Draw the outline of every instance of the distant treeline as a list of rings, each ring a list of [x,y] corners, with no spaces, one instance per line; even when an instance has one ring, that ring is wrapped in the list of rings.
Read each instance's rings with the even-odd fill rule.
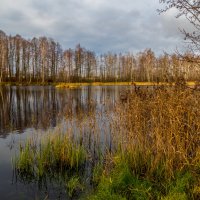
[[[27,82],[31,83],[36,82],[40,83],[53,82],[71,82],[118,81],[172,81],[178,77],[184,78],[187,80],[199,80],[200,70],[198,64],[199,63],[191,62],[189,58],[193,55],[187,54],[181,57],[176,54],[171,55],[163,54],[162,56],[156,57],[154,53],[151,49],[148,49],[135,55],[131,53],[121,54],[108,53],[100,55],[96,55],[95,52],[88,50],[78,45],[73,49],[63,50],[60,44],[52,39],[46,37],[34,38],[30,40],[24,39],[20,35],[12,36],[8,36],[2,31],[0,31],[0,82]]]

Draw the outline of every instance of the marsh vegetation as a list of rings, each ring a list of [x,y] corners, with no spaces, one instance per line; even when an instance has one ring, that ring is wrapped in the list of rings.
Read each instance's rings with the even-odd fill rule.
[[[14,159],[16,177],[23,179],[25,181],[34,181],[39,183],[49,181],[54,181],[59,177],[67,197],[71,198],[96,199],[200,199],[200,125],[199,121],[200,113],[199,105],[200,101],[200,92],[195,88],[189,88],[184,82],[180,82],[173,86],[161,86],[140,88],[136,87],[130,91],[126,101],[116,101],[111,112],[105,109],[98,113],[93,112],[96,105],[95,102],[91,102],[89,112],[85,113],[80,113],[80,117],[75,122],[73,117],[68,115],[66,119],[71,126],[64,130],[58,129],[36,140],[31,138],[20,145],[19,155]],[[73,125],[76,129],[72,130]]]

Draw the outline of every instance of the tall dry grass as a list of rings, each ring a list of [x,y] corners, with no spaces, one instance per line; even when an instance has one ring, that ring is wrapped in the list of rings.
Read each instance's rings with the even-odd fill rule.
[[[195,173],[199,173],[200,169],[200,91],[186,87],[185,85],[177,85],[173,87],[161,87],[138,90],[129,95],[128,103],[119,105],[116,110],[117,113],[115,121],[115,130],[114,134],[116,143],[119,145],[122,151],[126,156],[134,173],[145,176],[152,177],[154,176],[166,179],[173,179],[177,171],[189,170]]]

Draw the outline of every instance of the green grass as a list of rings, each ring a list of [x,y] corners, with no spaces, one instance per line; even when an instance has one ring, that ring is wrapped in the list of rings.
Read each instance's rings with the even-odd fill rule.
[[[182,200],[191,199],[198,199],[199,195],[198,182],[199,179],[195,179],[195,174],[191,174],[189,171],[181,170],[174,172],[174,177],[169,179],[164,176],[160,176],[161,172],[150,176],[145,173],[145,168],[148,168],[148,162],[138,160],[133,167],[130,152],[123,152],[121,148],[114,154],[110,154],[108,158],[104,157],[104,160],[96,164],[92,169],[92,173],[93,191],[83,197],[90,200],[119,199],[123,200],[127,199],[145,200],[158,199],[167,200],[178,199]],[[75,170],[64,179],[63,183],[65,183],[66,190],[70,198],[76,195],[78,195],[87,190],[78,175],[80,170],[83,170],[79,167],[86,161],[87,156],[84,147],[73,142],[66,136],[58,134],[52,137],[48,136],[43,138],[37,148],[33,146],[30,139],[25,143],[24,147],[20,146],[20,154],[16,162],[16,168],[20,176],[25,177],[29,180],[33,179],[40,180],[44,177],[49,176],[57,171],[58,175],[60,173],[61,179],[65,177],[62,173],[68,170]],[[141,151],[136,154],[142,156]],[[158,168],[158,171],[164,167],[165,166]],[[134,170],[139,168],[141,170]]]
[[[74,194],[78,191],[83,191],[84,187],[80,182],[79,177],[75,176],[72,176],[68,182],[67,182],[66,186],[68,193],[70,197],[74,196]]]
[[[21,144],[19,156],[16,160],[16,165],[15,163],[16,168],[19,173],[34,174],[35,177],[43,177],[44,173],[53,172],[57,170],[72,169],[78,170],[79,167],[85,163],[87,154],[83,146],[79,144],[72,141],[66,134],[56,133],[55,135],[47,136],[42,137],[37,146],[34,145],[31,139],[27,140],[23,147]]]
[[[116,156],[111,156],[112,162],[112,168],[108,170],[107,167],[102,170],[97,186],[93,193],[87,198],[90,199],[100,200],[107,199],[129,199],[140,200],[145,199],[143,200],[158,199],[167,200],[178,199],[182,200],[191,199],[197,199],[197,193],[195,198],[195,193],[193,189],[194,185],[199,183],[197,181],[195,182],[193,175],[188,172],[176,172],[175,178],[168,180],[164,179],[162,180],[156,177],[152,178],[145,175],[141,176],[135,175],[131,168],[132,167],[124,155],[117,154]]]

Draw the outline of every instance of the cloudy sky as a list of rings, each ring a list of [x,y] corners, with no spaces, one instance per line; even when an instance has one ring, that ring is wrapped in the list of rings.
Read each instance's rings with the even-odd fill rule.
[[[98,53],[110,52],[137,52],[142,51],[147,48],[150,48],[158,54],[160,54],[164,51],[171,53],[178,47],[182,48],[183,37],[177,28],[188,26],[185,19],[175,19],[175,9],[163,15],[158,15],[156,9],[161,7],[158,0],[0,0],[0,29],[7,33],[12,35],[19,34],[27,39],[29,38],[43,36],[51,37],[57,41],[65,48],[73,48],[79,43],[83,46]]]

